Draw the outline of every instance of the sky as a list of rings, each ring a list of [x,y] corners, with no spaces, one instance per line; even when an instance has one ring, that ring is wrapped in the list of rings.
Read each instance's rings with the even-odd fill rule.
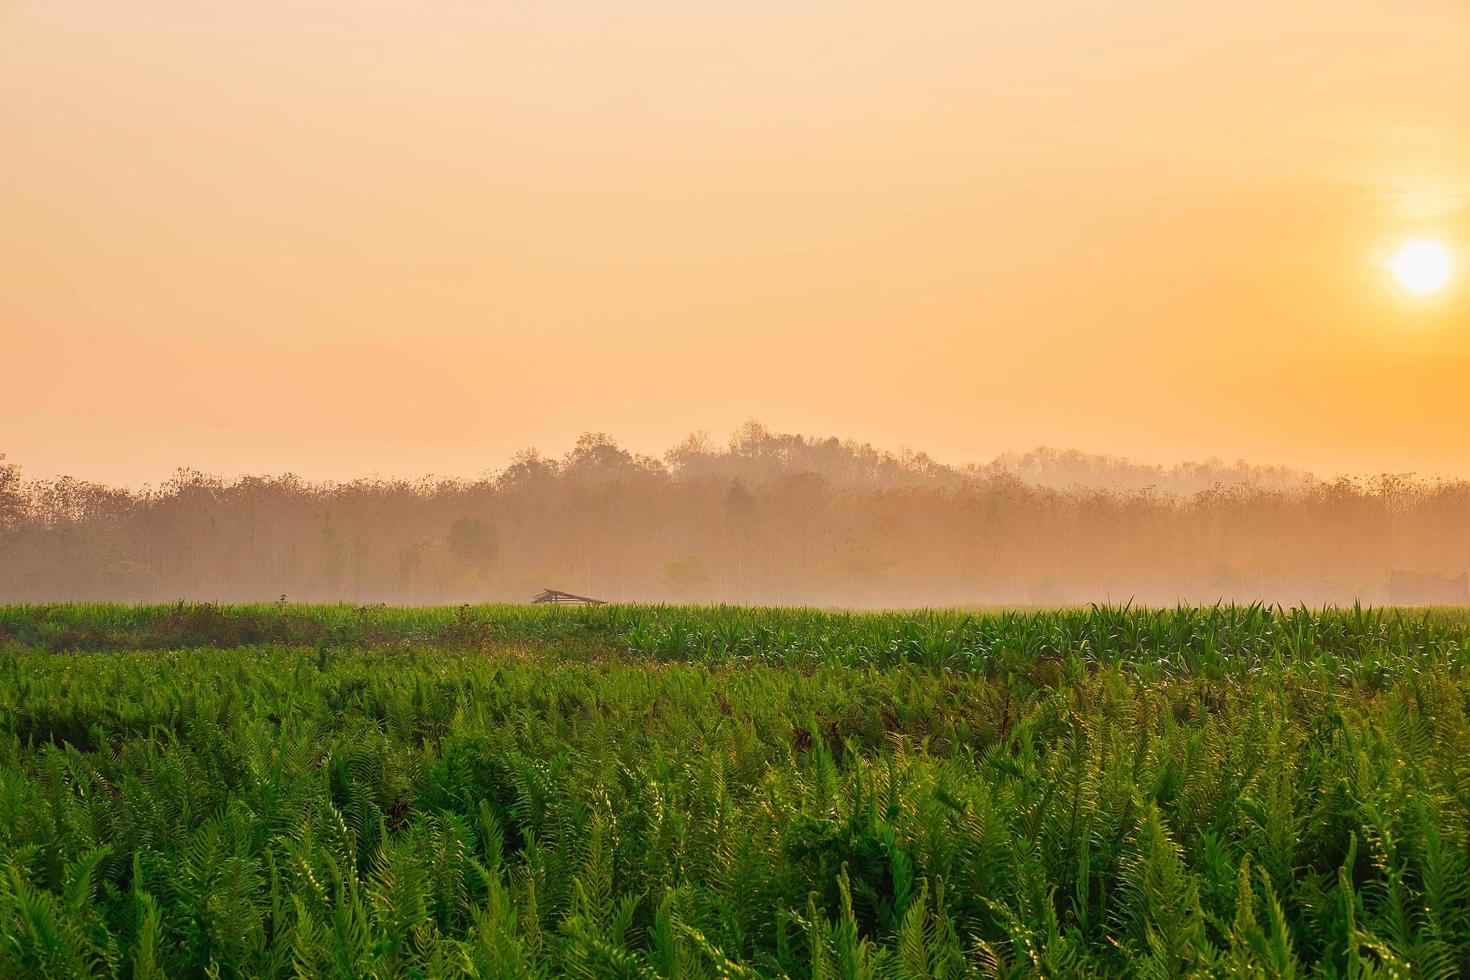
[[[585,430],[607,431],[632,450],[657,453],[697,429],[721,438],[752,417],[779,431],[842,435],[964,463],[1045,444],[1166,462],[1216,456],[1335,472],[1470,476],[1470,7],[1461,0],[1241,0],[1210,4],[1124,0],[1031,3],[751,0],[354,3],[0,0],[0,450],[27,473],[143,485],[186,466],[224,475],[293,472],[315,478],[482,474],[528,446],[558,456]],[[1396,248],[1418,237],[1442,241],[1458,261],[1456,277],[1432,297],[1408,294],[1388,270]]]

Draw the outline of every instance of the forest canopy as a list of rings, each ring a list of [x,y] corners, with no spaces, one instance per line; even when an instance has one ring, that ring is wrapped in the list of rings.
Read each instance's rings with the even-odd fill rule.
[[[1390,601],[1390,571],[1403,568],[1427,576],[1458,576],[1470,565],[1470,483],[1393,475],[1324,481],[1290,469],[1213,461],[1164,467],[1072,451],[1039,449],[966,466],[946,465],[920,452],[883,450],[854,441],[776,433],[751,421],[722,445],[695,434],[657,458],[630,453],[605,434],[588,432],[561,458],[528,450],[483,478],[313,482],[289,475],[225,479],[185,469],[160,486],[130,490],[67,479],[27,480],[18,464],[0,457],[0,602],[203,599],[433,603],[520,600],[547,586],[613,600],[879,606],[1260,600],[1316,604]]]

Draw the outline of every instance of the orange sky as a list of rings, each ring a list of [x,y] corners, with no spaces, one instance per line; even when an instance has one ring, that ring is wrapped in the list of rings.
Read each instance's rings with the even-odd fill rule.
[[[1328,472],[1389,470],[1470,476],[1470,9],[1462,0],[1277,0],[1022,3],[760,0],[473,2],[0,2],[0,449],[29,474],[155,483],[181,464],[221,473],[295,471],[312,477],[481,473],[527,445],[560,454],[583,429],[605,429],[636,450],[659,451],[696,428],[723,436],[749,416],[784,431],[847,435],[964,462],[1045,443],[1165,462],[1219,454]],[[1457,250],[1460,274],[1441,295],[1410,299],[1384,267],[1397,244],[1427,235]]]

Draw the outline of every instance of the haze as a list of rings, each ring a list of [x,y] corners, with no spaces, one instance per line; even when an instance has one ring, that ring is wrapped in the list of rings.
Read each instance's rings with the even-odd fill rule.
[[[291,476],[230,481],[183,471],[161,487],[132,492],[71,480],[29,480],[0,459],[0,603],[59,601],[289,600],[443,604],[526,600],[546,586],[616,601],[892,607],[992,604],[1255,602],[1325,604],[1464,605],[1469,601],[1470,481],[1423,481],[1398,477],[1322,482],[1287,469],[1215,463],[1161,468],[1072,452],[1036,452],[961,469],[851,441],[776,433],[752,420],[722,444],[702,435],[689,436],[657,459],[629,453],[604,434],[587,432],[559,459],[526,452],[495,475],[471,480],[311,483]]]
[[[0,357],[0,448],[31,477],[65,474],[117,484],[157,483],[181,464],[220,474],[299,472],[313,478],[484,473],[530,444],[560,453],[586,428],[610,431],[632,450],[654,454],[695,428],[727,433],[752,414],[783,431],[839,433],[961,462],[1046,443],[1165,462],[1220,454],[1332,472],[1468,475],[1470,265],[1470,10],[1462,2],[988,3],[764,2],[607,3],[100,3],[0,1]],[[1459,257],[1460,276],[1434,298],[1408,296],[1386,270],[1394,248],[1414,237],[1441,240]]]

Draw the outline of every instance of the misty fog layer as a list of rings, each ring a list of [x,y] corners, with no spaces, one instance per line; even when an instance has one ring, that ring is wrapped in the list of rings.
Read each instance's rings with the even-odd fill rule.
[[[317,485],[287,475],[226,481],[186,470],[158,489],[126,490],[69,480],[31,481],[0,456],[0,602],[266,600],[420,603],[523,601],[545,586],[612,600],[883,606],[1257,600],[1297,604],[1465,601],[1457,577],[1470,565],[1470,484],[1389,476],[1322,482],[1288,469],[1213,462],[1164,468],[1075,452],[1040,450],[967,467],[945,466],[921,453],[890,453],[850,442],[775,434],[751,422],[722,447],[695,435],[657,459],[630,454],[605,435],[587,434],[560,460],[523,452],[501,471],[477,480],[368,481]]]

